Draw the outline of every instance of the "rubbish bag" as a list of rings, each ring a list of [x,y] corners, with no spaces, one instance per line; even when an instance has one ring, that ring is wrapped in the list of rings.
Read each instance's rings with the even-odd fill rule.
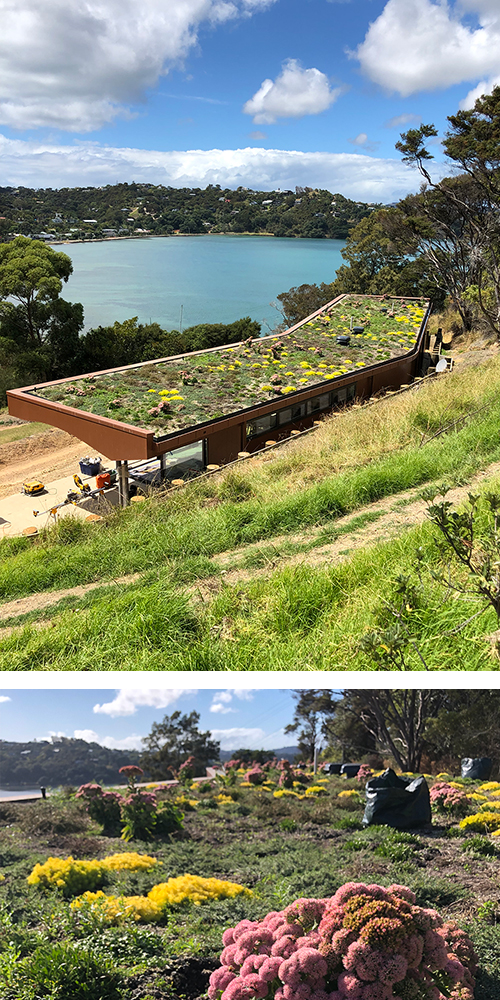
[[[425,778],[421,776],[415,779],[400,777],[390,768],[378,776],[370,779],[366,784],[366,806],[362,825],[386,825],[399,829],[408,829],[431,823],[431,811],[429,791]]]
[[[488,780],[491,774],[493,763],[491,759],[486,756],[481,758],[463,758],[461,762],[461,777],[466,778]]]
[[[341,767],[340,773],[346,776],[346,778],[351,778],[356,776],[361,766],[360,764],[348,763],[350,764],[343,764]]]
[[[342,767],[341,763],[330,763],[324,765],[323,770],[325,774],[335,775],[339,775],[341,772],[341,767]]]

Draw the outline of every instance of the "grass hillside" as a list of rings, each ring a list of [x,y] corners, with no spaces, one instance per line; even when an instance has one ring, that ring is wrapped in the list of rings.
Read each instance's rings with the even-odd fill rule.
[[[469,490],[491,494],[500,482],[500,359],[494,357],[479,365],[465,365],[402,393],[328,417],[318,429],[280,447],[123,511],[109,511],[97,525],[67,519],[44,531],[34,543],[18,537],[0,542],[0,661],[1,669],[255,670],[380,669],[382,662],[367,646],[366,635],[398,626],[406,669],[494,670],[491,636],[499,628],[496,613],[474,594],[449,590],[435,579],[437,569],[446,565],[446,554],[437,549],[437,529],[425,518],[423,497],[447,484],[454,505],[466,501]],[[458,580],[467,588],[467,572],[458,570]]]

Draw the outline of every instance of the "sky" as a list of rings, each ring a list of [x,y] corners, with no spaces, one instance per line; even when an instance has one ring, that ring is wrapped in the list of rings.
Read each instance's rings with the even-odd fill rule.
[[[389,202],[419,187],[419,173],[403,164],[394,147],[402,130],[433,122],[442,138],[448,115],[472,106],[476,97],[500,82],[500,0],[98,0],[0,0],[0,185],[50,187],[98,185],[134,180],[177,186],[244,186],[262,190],[301,186],[325,187],[358,200]],[[445,173],[439,137],[434,144],[436,176]]]
[[[141,749],[143,737],[148,735],[154,722],[161,722],[164,716],[178,710],[185,715],[197,711],[200,716],[199,728],[203,731],[210,730],[214,739],[220,741],[221,749],[232,750],[244,747],[251,749],[272,749],[295,744],[294,735],[284,734],[284,727],[292,721],[295,705],[292,690],[214,688],[210,690],[129,687],[118,689],[58,690],[16,689],[0,693],[0,730],[2,739],[17,742],[51,739],[60,736],[79,738],[114,749]]]

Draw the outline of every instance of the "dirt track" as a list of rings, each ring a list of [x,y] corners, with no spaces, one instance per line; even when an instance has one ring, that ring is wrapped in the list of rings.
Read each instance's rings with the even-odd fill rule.
[[[78,471],[78,459],[89,453],[89,446],[64,432],[56,429],[49,429],[13,442],[0,445],[0,498],[8,496],[20,491],[24,480],[28,477],[35,477],[43,481],[55,480]]]

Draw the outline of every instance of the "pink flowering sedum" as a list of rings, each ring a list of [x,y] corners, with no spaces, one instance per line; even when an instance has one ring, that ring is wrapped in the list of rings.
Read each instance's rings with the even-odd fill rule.
[[[416,906],[414,892],[403,886],[393,885],[388,888],[360,883],[346,883],[329,899],[298,899],[282,911],[273,911],[260,921],[244,920],[224,933],[220,968],[211,975],[208,1000],[399,1000],[403,997],[413,1000],[473,1000],[475,958],[471,941],[454,923],[445,923],[436,911]]]
[[[453,816],[464,816],[470,811],[470,803],[465,792],[452,786],[445,782],[436,782],[430,790],[430,801],[432,806]]]

